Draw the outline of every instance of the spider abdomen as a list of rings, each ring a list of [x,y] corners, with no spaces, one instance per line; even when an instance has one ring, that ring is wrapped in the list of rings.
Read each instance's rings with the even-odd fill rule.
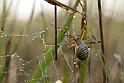
[[[76,54],[77,58],[82,61],[86,60],[88,56],[89,52],[88,47],[86,44],[81,44],[77,47]]]

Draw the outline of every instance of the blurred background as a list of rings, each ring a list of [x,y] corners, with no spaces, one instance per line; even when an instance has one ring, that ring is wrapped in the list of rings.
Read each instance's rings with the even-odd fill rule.
[[[50,25],[54,23],[54,6],[48,3],[43,0],[0,0],[0,28],[4,27],[4,30],[1,30],[0,34],[0,68],[2,72],[2,70],[3,64],[4,66],[6,60],[4,55],[12,56],[11,57],[11,58],[9,70],[9,83],[28,83],[33,73],[36,69],[39,64],[41,64],[42,60],[46,60],[44,54],[52,47],[50,46],[54,46],[54,25]],[[102,6],[103,24],[104,34],[105,52],[105,56],[108,63],[109,68],[111,76],[112,76],[113,83],[124,83],[124,75],[123,70],[124,72],[124,66],[123,62],[124,58],[124,48],[123,44],[124,36],[124,30],[123,26],[124,18],[123,16],[124,12],[123,6],[124,2],[123,0],[102,0]],[[63,40],[63,44],[60,50],[59,51],[58,61],[56,62],[55,63],[53,59],[50,66],[50,68],[48,68],[49,72],[45,73],[44,75],[51,77],[50,79],[50,83],[55,83],[56,80],[63,80],[65,76],[63,76],[63,73],[68,72],[69,78],[68,76],[68,81],[63,81],[63,83],[72,83],[71,78],[72,80],[72,71],[70,67],[72,67],[72,50],[68,48],[64,45],[64,41]],[[100,40],[99,35],[98,13],[97,0],[87,0],[87,15],[88,27],[94,34],[97,40]],[[92,62],[91,67],[91,83],[101,83],[102,76],[101,75],[102,72],[101,67],[97,54],[95,53],[97,49],[91,48],[92,52],[91,61]],[[68,31],[72,34],[75,33],[79,34],[81,22],[81,15],[80,15],[76,13],[73,20],[71,27],[73,27]],[[59,7],[58,8],[58,27],[62,28],[65,23],[69,13],[65,10]],[[71,7],[73,7],[74,4],[76,0],[58,0],[61,2]],[[66,41],[69,46],[72,44],[72,40],[71,40],[66,37],[65,38]],[[82,6],[78,6],[77,10],[82,12],[81,7]],[[44,83],[42,79],[41,78],[39,82],[36,83]],[[56,77],[57,71],[60,75]],[[86,82],[84,83],[87,83],[87,76],[85,80]],[[8,52],[9,49],[9,54]]]

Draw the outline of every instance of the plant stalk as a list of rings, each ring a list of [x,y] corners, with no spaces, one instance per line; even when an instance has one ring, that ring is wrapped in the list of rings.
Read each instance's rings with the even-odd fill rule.
[[[57,60],[57,5],[55,5],[55,60]]]
[[[101,4],[101,0],[98,0],[98,5],[99,19],[99,23],[100,33],[101,45],[101,49],[104,56],[105,56],[104,46],[104,42],[103,31],[102,18],[102,13]],[[107,77],[105,71],[103,69],[103,83],[107,83],[106,82]],[[104,57],[102,56],[103,61],[104,65],[106,65]]]

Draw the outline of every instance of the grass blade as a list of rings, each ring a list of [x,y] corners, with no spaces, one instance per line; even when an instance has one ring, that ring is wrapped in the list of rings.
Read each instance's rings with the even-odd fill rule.
[[[11,51],[11,54],[13,54],[17,52],[19,45],[21,41],[21,38],[19,38]],[[19,34],[20,36],[23,32],[23,31],[22,29],[21,32]]]
[[[31,80],[30,80],[30,83],[36,83],[37,80],[32,80],[32,79],[36,79],[42,77],[42,72],[44,72],[45,71],[45,67],[44,66],[49,67],[50,63],[52,62],[53,59],[52,58],[55,52],[54,47],[51,47],[50,51],[47,52],[45,55],[46,56],[46,61],[44,59],[41,65],[36,68],[35,72],[33,73]],[[74,13],[70,13],[66,22],[63,28],[65,31],[68,31],[69,28],[69,29],[73,19]],[[58,34],[58,38],[57,39],[58,39],[58,44],[61,44],[65,36],[65,34],[63,32],[61,32]],[[75,5],[74,5],[74,8],[77,8],[78,5],[79,4],[79,0],[76,1]],[[42,71],[41,70],[40,67],[42,68]],[[67,27],[69,27],[67,28]],[[58,47],[59,48],[59,46]],[[47,62],[45,63],[45,62]]]
[[[7,60],[3,68],[2,67],[2,71],[0,71],[0,83],[2,82],[5,75],[5,74],[1,72],[5,72],[8,71],[10,62],[11,60],[11,56],[9,56],[7,59]],[[20,37],[19,39],[16,43],[13,48],[9,54],[11,55],[12,54],[17,52],[21,39]],[[23,30],[20,32],[20,36],[22,34]],[[11,38],[8,42],[10,41],[11,43]],[[9,47],[9,49],[7,48],[9,51],[10,49]],[[8,47],[8,45],[6,46]],[[10,44],[10,43],[9,42],[9,44]]]

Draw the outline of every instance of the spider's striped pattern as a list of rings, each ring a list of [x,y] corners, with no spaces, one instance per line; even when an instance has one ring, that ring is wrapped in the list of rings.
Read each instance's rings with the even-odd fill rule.
[[[76,51],[76,55],[79,60],[83,61],[87,59],[89,53],[88,46],[86,44],[82,44],[78,46]]]

